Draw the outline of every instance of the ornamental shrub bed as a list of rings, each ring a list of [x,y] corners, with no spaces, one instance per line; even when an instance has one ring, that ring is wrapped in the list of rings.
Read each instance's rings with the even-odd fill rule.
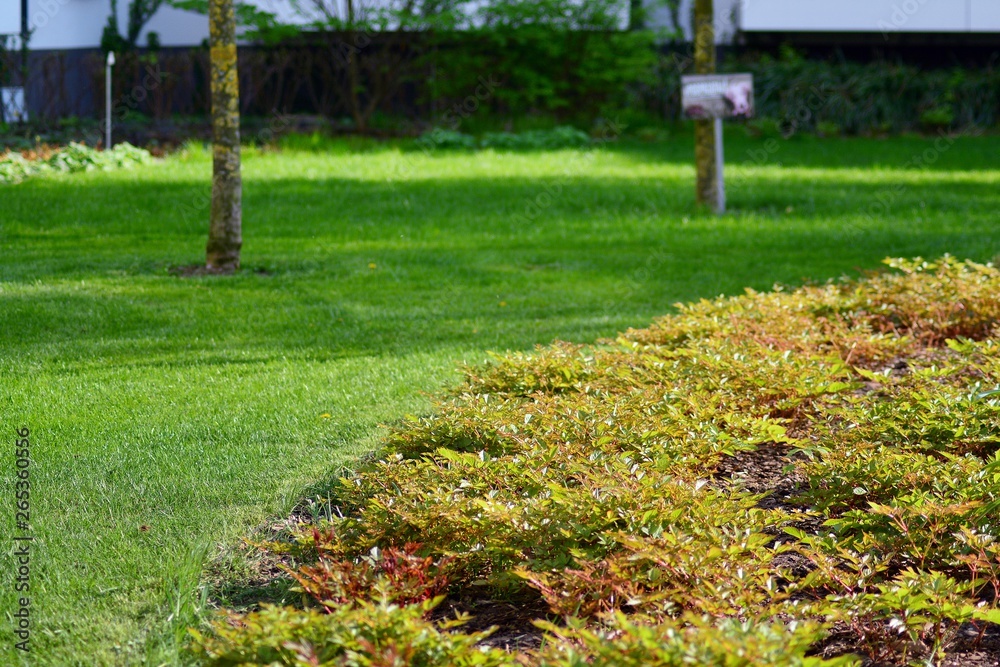
[[[864,278],[681,305],[676,314],[594,345],[559,343],[527,353],[498,356],[486,367],[467,369],[465,382],[430,415],[411,418],[390,433],[380,457],[339,482],[330,498],[334,516],[257,545],[275,559],[302,595],[302,609],[268,606],[245,613],[230,612],[194,640],[194,651],[205,664],[356,665],[811,665],[912,664],[995,665],[1000,657],[1000,340],[1000,270],[947,257],[937,261],[886,260],[892,270]],[[481,620],[459,612],[489,608],[485,601],[530,611],[515,618],[521,642],[491,641]]]
[[[0,153],[0,184],[17,184],[28,178],[55,173],[71,173],[96,170],[108,171],[118,169],[127,169],[137,165],[148,164],[153,160],[150,152],[127,143],[119,143],[109,150],[98,150],[81,143],[72,142],[65,147],[38,146],[34,149],[19,152],[11,151]]]

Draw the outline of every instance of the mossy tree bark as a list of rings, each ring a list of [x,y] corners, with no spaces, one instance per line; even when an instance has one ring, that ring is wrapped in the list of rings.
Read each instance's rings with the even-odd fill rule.
[[[206,251],[206,263],[209,270],[221,272],[233,272],[239,268],[242,242],[241,217],[242,210],[241,193],[239,114],[239,88],[237,70],[236,28],[233,0],[209,0],[211,91],[211,105],[213,132],[213,172],[209,238]]]
[[[696,190],[696,199],[698,203],[715,207],[717,202],[717,179],[715,154],[716,150],[713,120],[695,120],[695,151],[697,171]],[[716,56],[714,32],[714,12],[712,0],[695,0],[694,9],[694,65],[696,74],[713,74],[716,70]]]
[[[643,0],[630,0],[629,26],[629,30],[635,31],[644,29],[645,25],[645,9]]]

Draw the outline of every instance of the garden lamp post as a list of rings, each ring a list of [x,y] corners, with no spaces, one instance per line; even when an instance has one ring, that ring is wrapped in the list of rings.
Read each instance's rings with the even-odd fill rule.
[[[109,51],[106,62],[105,90],[106,104],[105,137],[105,150],[110,150],[112,143],[112,69],[115,64],[115,55],[113,51]]]
[[[30,38],[30,34],[28,12],[28,0],[21,0],[21,49],[22,87],[27,92],[28,64],[28,42]]]

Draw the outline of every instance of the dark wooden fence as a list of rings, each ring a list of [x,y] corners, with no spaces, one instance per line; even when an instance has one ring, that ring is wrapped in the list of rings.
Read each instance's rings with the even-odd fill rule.
[[[364,50],[350,47],[361,39],[357,35],[329,34],[298,44],[270,47],[242,46],[239,55],[241,109],[244,114],[265,116],[274,113],[311,113],[333,118],[383,112],[412,117],[426,111],[431,102],[423,99],[414,69],[420,67],[418,46],[413,39],[391,34],[363,37]],[[155,52],[143,51],[118,55],[113,74],[113,100],[116,116],[135,111],[158,120],[174,115],[203,115],[209,112],[208,53],[206,48],[164,48]],[[35,51],[30,54],[27,99],[30,112],[37,118],[97,117],[104,112],[104,54],[95,48],[54,51]]]

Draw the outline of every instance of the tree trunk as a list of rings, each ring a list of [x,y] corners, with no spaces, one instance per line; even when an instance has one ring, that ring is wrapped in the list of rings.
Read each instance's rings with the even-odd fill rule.
[[[716,150],[713,120],[695,120],[695,151],[697,170],[696,199],[699,204],[716,205],[717,199],[717,186],[715,154]],[[693,23],[695,52],[694,57],[695,74],[711,74],[716,72],[716,58],[714,34],[714,13],[712,0],[695,0]]]
[[[645,26],[645,15],[644,0],[630,0],[629,25],[629,30],[633,31],[642,30]]]
[[[355,51],[348,54],[348,79],[350,88],[349,101],[351,108],[351,113],[355,123],[355,131],[363,135],[367,130],[367,125],[368,117],[364,111],[361,100],[361,74],[358,60],[359,52]],[[350,34],[353,39],[354,36],[353,30]]]
[[[209,270],[221,272],[233,272],[239,268],[242,242],[241,221],[241,191],[239,113],[239,88],[237,72],[237,54],[233,0],[210,0],[209,9],[210,35],[210,76],[213,135],[213,172],[210,228],[206,254],[206,263]]]

